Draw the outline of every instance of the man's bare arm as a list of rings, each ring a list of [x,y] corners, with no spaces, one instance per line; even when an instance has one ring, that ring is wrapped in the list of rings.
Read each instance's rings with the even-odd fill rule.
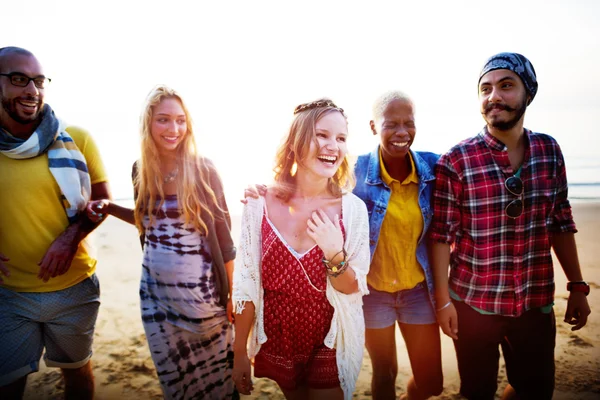
[[[51,278],[64,274],[68,271],[81,241],[91,233],[103,221],[93,222],[87,217],[85,212],[81,212],[78,221],[69,225],[62,234],[58,236],[50,246],[41,261],[39,262],[40,270],[38,278],[46,282]],[[107,199],[111,198],[109,186],[107,182],[92,184],[91,200]]]

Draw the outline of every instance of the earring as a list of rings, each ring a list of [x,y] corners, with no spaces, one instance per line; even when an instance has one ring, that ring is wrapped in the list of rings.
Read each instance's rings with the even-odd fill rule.
[[[293,178],[297,172],[297,167],[298,169],[297,163],[295,160],[290,170],[290,174]]]

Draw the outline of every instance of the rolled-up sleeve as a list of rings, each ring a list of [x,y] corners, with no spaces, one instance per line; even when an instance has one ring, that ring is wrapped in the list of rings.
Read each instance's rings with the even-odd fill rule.
[[[564,159],[561,151],[556,143],[557,151],[557,169],[556,173],[557,185],[557,190],[555,198],[554,212],[551,225],[549,227],[550,232],[569,232],[576,233],[577,231],[575,223],[573,218],[572,211],[568,197],[568,186],[566,170]]]
[[[449,244],[453,243],[455,235],[460,223],[461,213],[460,208],[462,197],[462,186],[457,172],[452,163],[451,156],[451,152],[442,156],[438,161],[435,168],[436,183],[433,198],[433,210],[434,214],[429,231],[429,238],[434,241],[441,242]]]

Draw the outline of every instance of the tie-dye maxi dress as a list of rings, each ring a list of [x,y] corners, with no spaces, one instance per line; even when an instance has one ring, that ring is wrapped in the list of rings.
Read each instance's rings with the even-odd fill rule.
[[[212,271],[212,259],[209,246],[205,236],[201,235],[191,226],[184,223],[183,217],[178,210],[176,196],[167,196],[163,205],[156,213],[152,226],[145,220],[145,237],[140,294],[142,319],[150,350],[165,398],[170,399],[228,399],[237,394],[231,376],[233,361],[232,343],[233,330],[227,319],[226,311],[220,303]]]

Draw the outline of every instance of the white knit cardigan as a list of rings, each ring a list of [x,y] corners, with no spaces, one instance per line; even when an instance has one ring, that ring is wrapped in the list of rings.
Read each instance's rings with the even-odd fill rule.
[[[364,202],[351,193],[345,193],[342,197],[342,212],[346,238],[344,248],[348,255],[349,267],[354,270],[359,290],[351,294],[345,294],[335,290],[328,278],[326,292],[326,297],[334,309],[330,329],[323,343],[330,348],[336,348],[336,355],[339,379],[346,399],[351,399],[362,364],[365,338],[365,329],[362,296],[368,294],[366,278],[369,269],[370,259],[368,213]],[[237,315],[241,314],[247,301],[252,301],[255,307],[255,316],[248,349],[248,357],[252,358],[259,352],[261,345],[268,340],[264,330],[263,297],[264,292],[261,279],[261,266],[262,248],[261,225],[266,200],[262,197],[258,199],[249,198],[242,215],[241,235],[233,277],[233,301]]]

